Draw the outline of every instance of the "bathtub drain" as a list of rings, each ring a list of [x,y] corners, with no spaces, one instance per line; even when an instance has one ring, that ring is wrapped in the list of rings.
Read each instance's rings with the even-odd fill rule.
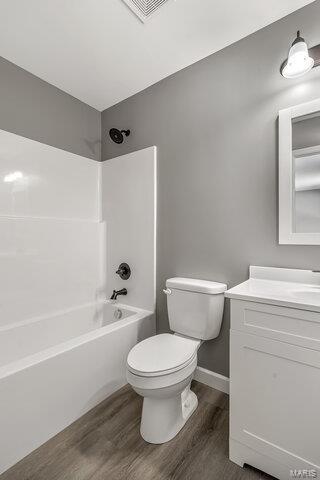
[[[116,309],[114,312],[114,318],[118,320],[119,319],[121,319],[122,315],[122,311],[120,309]]]

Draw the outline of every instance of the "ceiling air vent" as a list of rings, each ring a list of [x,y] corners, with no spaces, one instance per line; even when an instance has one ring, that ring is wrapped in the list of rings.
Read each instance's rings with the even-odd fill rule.
[[[123,0],[126,5],[137,15],[140,20],[144,22],[150,18],[159,8],[170,0]]]

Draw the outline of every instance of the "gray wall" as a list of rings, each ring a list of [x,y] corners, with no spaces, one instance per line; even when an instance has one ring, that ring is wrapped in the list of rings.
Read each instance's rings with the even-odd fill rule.
[[[51,85],[45,82],[15,65],[0,57],[0,129],[6,130],[92,159],[100,160],[100,139],[101,117],[100,112]]]
[[[231,286],[247,279],[249,264],[306,268],[320,267],[320,246],[278,246],[277,234],[277,116],[279,110],[320,96],[320,68],[299,80],[286,80],[279,75],[279,68],[299,27],[311,46],[320,42],[320,3],[318,1],[295,13],[172,76],[102,113],[102,156],[103,160],[151,145],[158,145],[159,212],[158,233],[158,288],[157,303],[159,332],[168,329],[165,297],[161,292],[166,278],[177,275],[209,279],[226,282]],[[205,343],[201,348],[199,361],[202,366],[228,375],[228,347],[229,305],[227,305],[222,332],[218,339]],[[106,133],[110,127],[130,128],[133,133],[123,145],[115,145],[108,138]]]

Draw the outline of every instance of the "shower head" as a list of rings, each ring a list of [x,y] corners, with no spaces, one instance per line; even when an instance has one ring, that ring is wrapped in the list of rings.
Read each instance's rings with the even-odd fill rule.
[[[121,130],[121,131],[115,128],[111,128],[109,131],[110,138],[116,143],[119,144],[123,143],[124,138],[124,134],[127,138],[130,134],[130,130]]]

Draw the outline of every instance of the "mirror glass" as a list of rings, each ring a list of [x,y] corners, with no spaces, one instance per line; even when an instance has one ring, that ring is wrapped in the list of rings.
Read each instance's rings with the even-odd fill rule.
[[[293,179],[292,183],[293,189],[293,202],[292,231],[296,233],[320,233],[320,112],[318,112],[292,119],[292,169]]]

